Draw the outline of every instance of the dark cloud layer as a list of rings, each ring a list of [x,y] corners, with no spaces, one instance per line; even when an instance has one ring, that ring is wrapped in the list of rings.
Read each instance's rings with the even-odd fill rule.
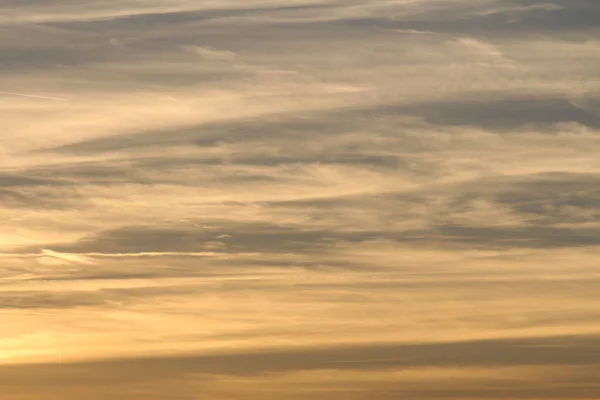
[[[566,99],[554,98],[544,98],[515,95],[504,98],[493,98],[491,93],[481,93],[480,97],[471,93],[472,100],[451,99],[413,104],[383,105],[367,109],[351,109],[314,115],[278,115],[268,118],[246,120],[147,132],[139,132],[127,135],[102,138],[66,145],[51,150],[54,151],[81,154],[109,152],[179,145],[195,145],[207,147],[230,143],[250,143],[268,140],[284,146],[289,143],[289,147],[301,145],[298,140],[304,140],[308,137],[315,139],[352,132],[358,128],[367,127],[375,120],[382,118],[398,118],[396,127],[388,127],[387,135],[401,143],[406,141],[403,131],[407,129],[406,123],[398,117],[411,116],[421,118],[434,125],[449,126],[473,126],[491,130],[519,132],[520,128],[529,125],[539,126],[543,130],[550,130],[554,123],[575,123],[593,128],[599,128],[600,118],[597,111],[580,108]],[[333,155],[323,154],[312,154],[316,161],[326,162]],[[287,157],[287,162],[302,162],[311,161],[300,158],[295,160],[292,155]],[[269,157],[266,153],[262,163],[269,163]]]
[[[213,356],[160,357],[90,363],[62,364],[15,367],[3,367],[1,380],[4,386],[10,389],[28,374],[35,374],[38,378],[38,384],[46,390],[58,390],[62,387],[91,387],[94,392],[106,393],[105,387],[147,384],[158,381],[168,382],[174,380],[185,386],[187,382],[196,380],[202,387],[209,384],[207,379],[212,375],[264,377],[271,373],[288,373],[296,371],[338,371],[362,369],[371,370],[387,370],[394,368],[411,369],[429,367],[451,367],[458,370],[475,366],[481,367],[534,366],[551,364],[568,368],[579,366],[584,373],[573,374],[567,368],[554,379],[564,387],[536,387],[525,380],[519,381],[508,377],[468,388],[462,387],[451,381],[438,383],[435,388],[419,387],[409,383],[382,382],[376,387],[367,382],[356,382],[350,386],[363,392],[354,398],[363,398],[365,391],[391,399],[398,395],[419,396],[432,399],[453,398],[463,396],[471,398],[549,398],[553,399],[572,398],[588,398],[595,395],[599,389],[597,382],[598,377],[593,368],[599,361],[594,349],[598,344],[597,337],[551,337],[525,339],[481,341],[416,345],[392,345],[298,350],[289,352],[257,353]],[[162,398],[170,398],[166,392],[154,392]],[[331,395],[342,394],[331,387]],[[314,390],[318,390],[321,383],[315,382]],[[191,393],[180,398],[194,398]],[[295,398],[294,393],[283,392]]]
[[[442,206],[431,201],[434,196],[428,192],[400,193],[295,201],[263,202],[261,208],[267,210],[302,210],[307,215],[312,215],[316,223],[326,215],[335,213],[337,208],[343,214],[365,211],[367,203],[373,218],[390,215],[399,220],[404,218],[423,219],[423,214],[409,209],[419,206],[435,209],[437,217],[424,222],[423,228],[417,230],[392,228],[373,230],[358,226],[340,231],[340,226],[332,226],[326,229],[307,226],[254,223],[237,223],[211,215],[197,215],[193,218],[211,225],[206,227],[197,227],[188,222],[161,227],[151,226],[132,226],[103,231],[83,238],[73,245],[51,245],[56,251],[77,253],[179,252],[217,251],[230,252],[304,253],[327,252],[337,243],[358,243],[381,239],[432,246],[457,244],[493,248],[546,248],[592,246],[600,245],[600,228],[580,226],[576,224],[599,222],[598,197],[598,176],[594,174],[544,174],[521,177],[489,179],[464,183],[454,189],[455,196],[449,196]],[[484,226],[480,220],[453,222],[453,216],[476,211],[480,200],[497,207],[506,207],[521,223],[513,226]]]
[[[495,35],[504,36],[529,34],[559,37],[575,33],[582,33],[589,29],[596,30],[597,26],[596,21],[600,13],[600,9],[595,1],[591,0],[572,1],[566,0],[537,1],[508,0],[494,2],[490,5],[485,3],[464,3],[458,6],[451,5],[438,8],[420,15],[409,17],[393,23],[397,28],[430,30],[438,32],[481,34],[487,36]]]

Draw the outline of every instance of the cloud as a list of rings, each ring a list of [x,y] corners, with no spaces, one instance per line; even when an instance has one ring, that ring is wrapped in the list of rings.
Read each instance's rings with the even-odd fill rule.
[[[51,250],[46,249],[42,249],[42,253],[43,257],[41,258],[40,262],[49,262],[49,260],[55,261],[60,263],[71,264],[95,264],[95,262],[87,257],[75,254],[64,253],[58,252]]]
[[[130,1],[7,1],[0,19],[0,112],[3,118],[0,155],[0,385],[8,399],[110,398],[132,400],[262,398],[363,399],[367,398],[480,399],[592,398],[597,391],[598,294],[600,135],[597,65],[597,2],[578,0],[563,1],[311,0]]]
[[[61,98],[45,96],[42,96],[31,94],[18,93],[0,92],[0,95],[16,96],[21,97],[25,97],[37,99],[48,100],[65,100],[67,99]]]
[[[364,398],[365,393],[379,393],[387,399],[400,394],[436,399],[464,396],[475,398],[503,398],[507,395],[516,395],[526,398],[546,397],[559,399],[574,396],[583,398],[594,394],[597,389],[596,375],[588,366],[597,362],[593,353],[594,338],[556,337],[547,339],[473,342],[409,346],[379,346],[297,350],[290,352],[264,352],[230,355],[171,357],[158,357],[90,363],[56,364],[3,368],[2,380],[9,393],[20,388],[23,371],[27,370],[39,377],[37,385],[28,387],[26,393],[39,393],[49,399],[68,393],[89,393],[93,399],[112,392],[110,388],[119,385],[122,394],[134,396],[142,390],[143,395],[168,397],[174,395],[189,399],[189,393],[204,390],[217,396],[263,393],[269,398],[277,398],[282,395],[298,398],[307,394],[337,398]],[[539,367],[543,360],[552,360],[561,366],[555,368]],[[370,366],[342,360],[369,362]],[[432,389],[431,382],[436,382],[436,390]]]

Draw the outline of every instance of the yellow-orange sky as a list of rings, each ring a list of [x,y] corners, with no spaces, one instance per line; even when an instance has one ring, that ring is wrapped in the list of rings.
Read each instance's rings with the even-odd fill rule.
[[[0,400],[85,400],[376,399],[599,399],[600,393],[600,107],[598,68],[600,4],[592,0],[343,0],[109,0],[3,0],[0,8]]]

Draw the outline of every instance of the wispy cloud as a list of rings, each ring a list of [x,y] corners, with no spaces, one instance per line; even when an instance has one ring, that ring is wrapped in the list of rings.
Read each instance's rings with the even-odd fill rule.
[[[32,94],[16,93],[4,92],[0,92],[0,95],[11,96],[24,97],[37,99],[52,100],[56,100],[60,101],[63,100],[67,100],[64,98],[55,97],[36,95]]]
[[[63,253],[53,251],[44,248],[41,252],[42,256],[40,260],[42,262],[47,262],[48,259],[57,261],[61,263],[72,264],[94,264],[94,262],[88,257],[83,256],[75,254]]]

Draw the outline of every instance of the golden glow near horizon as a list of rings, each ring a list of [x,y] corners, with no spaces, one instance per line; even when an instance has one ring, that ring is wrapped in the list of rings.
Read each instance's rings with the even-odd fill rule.
[[[0,400],[114,400],[346,399],[600,399],[600,83],[598,71],[600,3],[592,0],[381,0],[359,1],[313,0],[110,0],[5,0],[0,6],[0,388]]]

